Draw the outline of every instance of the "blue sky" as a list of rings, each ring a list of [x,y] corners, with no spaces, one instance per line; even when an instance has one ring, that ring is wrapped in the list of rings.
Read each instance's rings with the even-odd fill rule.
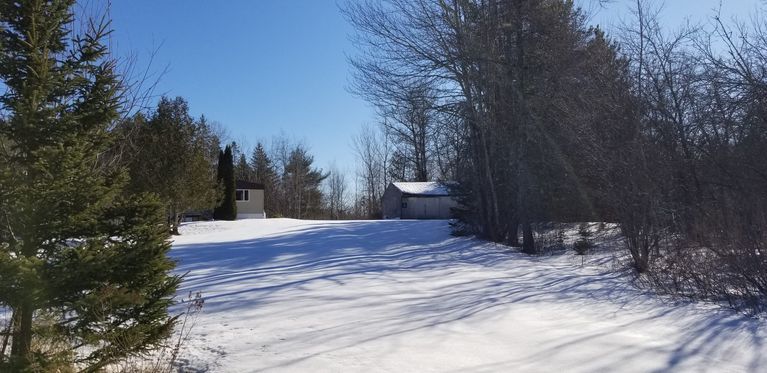
[[[142,56],[145,63],[151,51],[160,47],[153,63],[157,72],[168,65],[169,69],[160,82],[156,92],[184,96],[189,102],[193,115],[204,114],[227,128],[232,139],[252,148],[259,139],[268,140],[282,132],[307,144],[316,158],[317,165],[324,168],[335,159],[341,168],[353,162],[350,145],[351,136],[361,124],[375,119],[366,103],[346,92],[348,70],[345,54],[354,51],[346,36],[352,31],[342,17],[334,0],[216,1],[183,0],[163,1],[114,0],[112,11],[115,42],[120,53],[134,52]]]
[[[375,122],[374,112],[366,103],[347,92],[349,73],[346,56],[355,52],[347,37],[352,31],[339,12],[336,0],[236,0],[219,1],[183,0],[112,0],[113,40],[119,55],[136,54],[139,66],[146,66],[152,51],[157,51],[152,65],[155,73],[168,66],[155,93],[186,97],[194,116],[202,114],[224,126],[232,139],[252,148],[258,140],[268,140],[281,133],[307,144],[315,156],[316,165],[325,168],[333,161],[343,170],[350,171],[355,167],[351,139],[362,124]],[[719,4],[719,0],[667,0],[663,14],[664,24],[678,25],[688,18],[694,21],[705,20]],[[633,0],[614,0],[595,14],[593,21],[609,28],[626,15]],[[723,0],[725,18],[735,14],[745,18],[755,10],[760,0]]]

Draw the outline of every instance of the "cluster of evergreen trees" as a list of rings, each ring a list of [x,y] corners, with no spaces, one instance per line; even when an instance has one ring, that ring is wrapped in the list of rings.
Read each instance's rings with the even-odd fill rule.
[[[166,208],[167,223],[171,233],[178,234],[178,226],[184,214],[189,212],[202,213],[213,212],[211,217],[220,220],[234,220],[237,215],[235,197],[236,180],[261,183],[265,189],[265,211],[267,216],[311,219],[348,217],[344,175],[335,170],[332,175],[314,166],[314,160],[304,144],[292,142],[283,136],[275,138],[269,153],[260,141],[248,156],[235,141],[221,149],[222,133],[203,116],[194,119],[190,114],[187,102],[179,97],[172,99],[163,96],[155,109],[146,113],[140,112],[120,122],[114,131],[115,139],[110,150],[110,156],[116,164],[124,166],[130,176],[126,192],[134,194],[145,192],[157,194]],[[330,177],[336,183],[324,183]]]
[[[130,177],[126,191],[133,194],[152,193],[157,195],[165,207],[168,227],[172,233],[178,234],[178,226],[184,213],[192,211],[202,211],[211,210],[223,202],[223,184],[219,182],[216,171],[221,140],[215,129],[204,116],[196,119],[190,115],[188,103],[180,96],[173,99],[162,97],[156,107],[148,113],[140,112],[120,122],[114,132],[115,140],[111,151],[116,163],[126,168]]]
[[[767,225],[766,172],[762,154],[767,150],[767,91],[765,18],[755,18],[754,26],[729,26],[716,17],[714,28],[687,29],[675,34],[668,34],[645,3],[637,0],[636,21],[614,38],[587,24],[585,14],[570,1],[560,0],[379,0],[347,3],[345,14],[358,31],[356,40],[362,52],[352,60],[356,73],[355,91],[379,107],[384,130],[381,136],[364,133],[357,142],[370,206],[387,177],[420,180],[426,177],[460,181],[457,193],[463,197],[456,230],[512,245],[521,244],[525,252],[536,254],[535,225],[551,221],[618,221],[637,272],[649,274],[660,287],[681,294],[727,299],[735,306],[759,311],[767,298]],[[390,172],[403,162],[411,172]]]
[[[213,212],[211,217],[220,220],[234,220],[237,216],[235,194],[236,180],[259,183],[264,186],[266,216],[310,219],[331,218],[336,219],[349,216],[344,175],[338,171],[326,172],[314,166],[314,159],[304,144],[292,142],[284,136],[274,138],[269,152],[260,141],[249,155],[234,141],[221,149],[222,133],[203,116],[196,118],[190,116],[187,102],[179,97],[172,99],[163,96],[155,109],[146,113],[140,112],[120,122],[113,133],[116,137],[109,154],[115,163],[126,167],[130,176],[127,191],[134,194],[145,192],[157,194],[166,208],[167,223],[171,233],[178,234],[178,226],[184,214],[189,212],[202,213]]]

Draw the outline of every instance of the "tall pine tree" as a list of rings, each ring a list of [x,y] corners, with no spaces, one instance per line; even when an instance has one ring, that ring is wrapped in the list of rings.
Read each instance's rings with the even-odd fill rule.
[[[237,162],[235,166],[235,179],[238,180],[253,182],[254,178],[253,172],[251,166],[248,164],[247,159],[244,153],[240,153]]]
[[[313,158],[304,147],[298,146],[291,152],[283,173],[282,183],[285,190],[288,216],[296,219],[318,218],[322,213],[322,193],[320,189],[321,184],[329,175],[321,170],[313,167]]]
[[[273,163],[260,141],[253,151],[250,161],[253,171],[255,182],[264,185],[264,208],[267,216],[271,216],[275,215],[276,209],[277,193],[278,181],[277,172]]]
[[[12,309],[11,362],[0,360],[0,371],[49,371],[76,364],[88,371],[94,371],[128,356],[143,353],[156,346],[171,332],[174,322],[166,313],[180,279],[170,274],[174,263],[165,256],[170,247],[161,206],[157,200],[148,196],[121,198],[127,175],[123,170],[111,168],[102,158],[112,139],[109,129],[119,117],[121,87],[114,60],[110,58],[103,40],[110,34],[109,22],[86,22],[82,35],[75,35],[72,30],[74,0],[24,1],[0,1],[0,83],[6,87],[0,99],[0,211],[0,306]],[[40,349],[43,336],[35,332],[43,316],[59,342],[64,341],[69,347],[56,352]]]
[[[235,142],[232,142],[232,148],[234,168],[234,172],[235,180],[240,180],[244,181],[253,182],[254,178],[253,172],[251,166],[248,162],[247,157],[243,151],[240,145]]]

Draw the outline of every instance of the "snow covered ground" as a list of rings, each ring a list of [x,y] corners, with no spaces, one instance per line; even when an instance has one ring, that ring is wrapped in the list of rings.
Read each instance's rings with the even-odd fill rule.
[[[178,273],[188,273],[179,294],[202,290],[206,302],[183,356],[187,371],[238,372],[640,372],[767,372],[767,323],[701,304],[677,304],[636,291],[620,272],[611,270],[613,261],[606,253],[588,257],[585,265],[570,253],[554,256],[530,257],[510,252],[507,248],[468,238],[451,237],[445,221],[366,221],[320,222],[274,219],[192,223],[182,227],[182,236],[176,238],[172,254],[178,261]]]

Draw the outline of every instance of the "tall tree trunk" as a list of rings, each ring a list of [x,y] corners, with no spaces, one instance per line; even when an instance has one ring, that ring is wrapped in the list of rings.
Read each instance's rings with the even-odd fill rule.
[[[178,227],[180,223],[180,214],[177,213],[177,208],[173,207],[172,206],[169,218],[169,226],[171,234],[176,235],[180,235],[180,233]]]
[[[15,328],[12,344],[11,356],[16,360],[20,367],[27,367],[30,363],[29,357],[31,349],[32,333],[33,317],[34,309],[29,300],[25,300],[18,312],[19,312],[18,323]]]
[[[525,220],[522,224],[523,230],[523,252],[529,254],[536,254],[537,252],[535,247],[534,236],[532,231],[532,227],[530,222]]]
[[[507,232],[506,244],[515,247],[519,246],[519,239],[518,235],[519,229],[519,222],[517,219],[513,219],[509,224],[506,230]]]

